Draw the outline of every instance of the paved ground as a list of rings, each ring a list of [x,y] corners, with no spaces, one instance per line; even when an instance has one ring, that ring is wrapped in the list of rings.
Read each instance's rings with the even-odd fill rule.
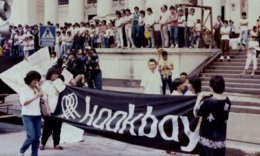
[[[143,156],[162,156],[167,155],[164,151],[145,148],[124,143],[104,138],[86,134],[84,137],[84,142],[73,144],[64,144],[65,150],[63,151],[58,151],[51,149],[41,152],[40,151],[40,155],[45,156],[50,156],[48,155],[57,156],[73,156],[71,155],[80,156],[118,156],[130,156],[134,155]],[[260,152],[260,135],[259,137],[260,126],[259,122],[260,120],[260,116],[256,115],[238,114],[234,113],[230,113],[230,118],[228,122],[227,146],[230,148],[241,149],[248,152]],[[15,125],[3,123],[0,122],[0,156],[16,156],[23,141],[25,137],[23,126],[19,125]],[[6,102],[15,104],[15,106],[11,108],[13,113],[18,114],[20,110],[19,103],[17,99],[17,95],[12,95],[7,98]],[[105,89],[112,90],[121,91],[123,88],[105,87]],[[132,92],[137,90],[128,89],[124,88],[124,91]],[[48,146],[51,147],[51,142],[50,140]]]

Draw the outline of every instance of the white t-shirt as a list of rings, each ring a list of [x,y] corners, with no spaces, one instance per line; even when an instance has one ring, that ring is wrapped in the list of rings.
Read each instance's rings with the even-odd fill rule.
[[[142,79],[140,86],[140,87],[144,87],[145,88],[144,90],[144,94],[156,94],[160,95],[161,94],[161,90],[162,84],[161,77],[160,73],[156,70],[153,74],[151,71],[146,72]]]
[[[196,28],[196,32],[197,31],[201,31],[201,24],[199,23],[197,23],[195,27]],[[200,34],[199,32],[197,33]]]
[[[115,23],[116,28],[117,27],[123,23],[123,18],[119,18],[121,19],[117,19]],[[120,26],[120,28],[121,28],[121,27]]]
[[[226,27],[221,27],[221,32],[226,33],[230,34],[228,33],[230,33],[230,28],[228,27],[224,28]],[[229,38],[230,40],[229,35],[222,35],[221,40],[229,40]]]
[[[193,17],[192,15],[188,15],[187,22],[187,27],[193,27],[194,25],[195,24],[196,24],[197,19],[196,18],[193,14]]]
[[[249,22],[249,20],[247,19],[240,19],[240,23],[245,24]],[[240,26],[241,31],[248,30],[248,25],[246,26]]]
[[[73,43],[73,41],[74,37],[72,36],[66,36],[66,45],[72,45]]]
[[[138,20],[139,24],[143,24],[145,21],[145,17],[143,17],[140,15]]]
[[[125,16],[124,22],[125,21],[127,21],[132,20],[130,23],[126,24],[127,27],[133,27],[133,16],[132,14],[128,16]]]
[[[180,93],[174,90],[172,94],[170,94],[176,96],[183,95],[183,93]]]
[[[60,36],[56,36],[56,45],[60,45],[59,44],[61,40],[61,34]]]
[[[82,37],[83,35],[84,37],[84,31],[85,33],[86,29],[85,27],[81,27],[80,29],[79,27],[79,33],[82,34],[83,33]]]
[[[29,40],[28,42],[26,41],[25,41],[22,43],[23,47],[23,51],[28,51],[29,49]]]
[[[29,43],[29,50],[34,50],[34,40],[30,40]]]
[[[179,15],[178,20],[178,25],[180,27],[185,27],[185,16],[181,16],[181,18]],[[180,22],[184,22],[181,24],[179,22]]]
[[[148,25],[149,24],[150,25],[154,25],[155,21],[155,15],[153,14],[149,15],[147,14],[145,18],[145,24]]]
[[[62,45],[66,45],[66,36],[64,35],[61,36],[62,44]]]
[[[188,96],[195,96],[197,95],[193,93],[193,92],[189,90],[183,95]]]
[[[53,84],[52,81],[47,80],[47,81],[44,82],[42,86],[42,91],[44,95],[45,96],[47,97],[51,113],[54,113],[55,110],[58,102],[59,93]]]
[[[171,15],[166,11],[167,12],[161,13],[160,25],[161,24],[167,24],[169,16]]]
[[[24,106],[25,102],[34,98],[35,97],[35,93],[34,92],[38,93],[37,92],[37,90],[35,90],[31,89],[28,85],[24,85],[21,89],[21,94],[19,94],[19,100],[22,106],[21,116],[22,115],[35,116],[39,116],[41,115],[40,104],[40,98],[38,98],[33,101],[28,105]]]

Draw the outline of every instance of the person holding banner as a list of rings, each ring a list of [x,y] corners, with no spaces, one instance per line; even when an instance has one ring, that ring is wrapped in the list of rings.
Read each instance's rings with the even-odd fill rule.
[[[27,149],[28,149],[30,145],[32,150],[31,156],[37,156],[38,154],[38,150],[40,142],[41,130],[41,114],[40,103],[40,99],[43,95],[37,88],[37,82],[38,84],[41,79],[41,74],[35,71],[30,71],[26,76],[24,79],[26,85],[24,85],[21,89],[19,96],[19,100],[22,106],[22,112],[21,110],[22,119],[26,132],[27,138],[23,144],[20,150],[20,155],[23,156]]]
[[[52,116],[56,108],[58,101],[58,97],[59,93],[53,84],[53,82],[59,78],[61,74],[59,69],[55,68],[50,68],[47,73],[46,77],[46,81],[42,84],[41,88],[45,97],[47,97],[47,101],[49,105]],[[40,150],[44,150],[45,148],[45,146],[50,135],[52,134],[53,137],[54,149],[63,150],[63,147],[59,145],[60,141],[60,136],[62,124],[62,122],[50,117],[46,117],[45,115],[44,119],[44,123],[43,132],[41,143]]]
[[[200,128],[199,149],[199,156],[224,156],[226,152],[226,141],[227,125],[227,121],[229,117],[229,113],[231,105],[229,98],[222,93],[225,91],[225,82],[222,76],[213,76],[210,81],[210,86],[211,94],[209,95],[205,94],[201,94],[198,96],[196,104],[193,112],[195,117],[202,117],[202,120]]]

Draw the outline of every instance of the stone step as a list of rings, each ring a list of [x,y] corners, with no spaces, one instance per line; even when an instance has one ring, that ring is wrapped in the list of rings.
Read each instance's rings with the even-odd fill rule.
[[[260,79],[252,79],[238,78],[240,79],[234,78],[225,78],[225,82],[228,83],[226,82],[237,83],[249,83],[252,84],[250,83],[255,84],[260,84]],[[208,81],[212,78],[210,77],[201,77],[201,80],[204,81],[210,82]]]
[[[259,116],[260,112],[260,107],[248,106],[242,106],[232,105],[231,108],[231,112],[238,113],[254,114],[258,114]]]
[[[231,62],[246,62],[246,60],[247,58],[242,59],[236,58],[237,59],[232,59]],[[225,56],[225,60],[224,58],[223,62],[229,62],[226,58]],[[217,62],[221,62],[218,58],[216,61]]]
[[[231,82],[233,83],[227,82],[225,82],[225,86],[227,87],[242,88],[246,88],[250,89],[248,88],[260,89],[260,84],[250,83],[235,83]],[[207,81],[202,81],[202,85],[205,86],[209,86],[209,82]]]
[[[210,65],[216,66],[220,65],[221,66],[243,66],[243,68],[246,64],[246,60],[245,62],[234,62],[230,61],[232,62],[214,62]],[[249,64],[252,66],[253,66],[253,63]],[[260,65],[260,62],[258,62],[258,65]]]
[[[229,65],[231,66],[225,66],[219,65],[215,66],[217,65],[212,65],[205,68],[206,69],[218,69],[233,70],[239,70],[243,71],[245,69],[245,65],[243,66],[233,66]],[[252,70],[253,68],[252,64],[249,68],[249,70]]]
[[[225,87],[225,92],[235,93],[250,94],[255,95],[259,95],[260,93],[260,89],[252,88],[246,88],[230,87]],[[203,84],[202,89],[204,91],[210,91],[210,89],[208,85],[204,86]]]
[[[220,75],[224,77],[225,78],[235,78],[240,79],[244,78],[249,79],[260,79],[260,75],[256,75],[252,77],[250,76],[252,75],[243,75],[242,78],[240,74],[232,74],[218,73],[219,74],[213,73],[200,73],[201,76],[199,77],[211,77],[216,75]]]
[[[218,74],[218,73],[233,74],[240,74],[244,71],[240,70],[233,70],[219,69],[206,69],[204,70],[203,71],[203,72],[208,73],[214,73]],[[260,75],[260,70],[256,70],[255,73],[256,75]],[[249,70],[248,69],[247,74],[251,74],[253,70]]]
[[[246,53],[245,55],[231,55],[230,57],[232,62],[232,59],[236,59],[236,58],[240,59],[247,58],[247,57]]]
[[[231,100],[232,105],[236,106],[251,107],[255,107],[260,108],[260,103],[258,102],[251,102],[237,101],[233,101]]]

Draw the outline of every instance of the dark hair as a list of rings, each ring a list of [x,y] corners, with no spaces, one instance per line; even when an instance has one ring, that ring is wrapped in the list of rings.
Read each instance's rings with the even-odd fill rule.
[[[139,7],[136,6],[134,9],[135,11],[135,9],[139,10]]]
[[[57,26],[59,26],[58,22],[56,25]]]
[[[126,9],[125,11],[130,13],[131,15],[131,10],[130,9]]]
[[[151,12],[152,14],[153,12],[151,8],[147,8],[147,11]]]
[[[33,39],[33,36],[29,36],[29,39]]]
[[[94,48],[89,49],[95,54],[97,54],[96,49]]]
[[[62,34],[66,34],[66,31],[62,31]]]
[[[141,9],[140,14],[143,14],[145,17],[145,12],[146,11],[142,10]]]
[[[244,12],[243,11],[242,16],[246,16],[247,14],[248,13]]]
[[[186,72],[182,72],[180,75],[180,76],[185,75],[183,76],[188,76]]]
[[[162,56],[167,56],[168,55],[167,51],[163,51],[162,54]]]
[[[124,9],[122,9],[122,13],[125,14],[126,14],[126,10]]]
[[[76,58],[75,61],[76,68],[81,68],[82,66],[82,62],[80,58]]]
[[[195,9],[193,8],[191,8],[190,11],[194,10],[192,11],[195,12]]]
[[[119,15],[117,16],[122,17],[122,13],[120,11],[116,11],[116,15]]]
[[[167,5],[163,5],[163,7],[165,7],[166,11],[168,9]]]
[[[51,52],[51,55],[55,55],[56,57],[56,52]]]
[[[227,20],[224,20],[223,24],[224,23],[228,24],[228,21]]]
[[[180,78],[176,78],[173,82],[172,84],[172,88],[173,90],[177,90],[177,87],[183,84],[185,81]]]
[[[47,73],[46,76],[46,80],[50,80],[52,75],[54,74],[58,74],[60,77],[60,73],[61,74],[59,69],[57,68],[50,68]]]
[[[256,29],[258,28],[255,26],[253,26],[253,30]]]
[[[212,77],[210,80],[210,86],[213,90],[214,92],[218,94],[222,94],[225,90],[225,82],[222,76],[217,76],[219,75]]]
[[[63,75],[60,75],[59,77],[64,83],[65,79]]]
[[[154,62],[156,66],[157,63],[155,59],[151,58],[150,60],[149,58],[148,65],[150,62]]]
[[[41,76],[40,73],[39,73],[36,71],[31,71],[27,73],[25,78],[24,79],[25,84],[30,85],[33,80],[37,80],[40,81],[41,80]]]
[[[201,92],[201,87],[202,89],[201,85],[202,87],[202,83],[199,77],[195,76],[191,78],[189,78],[189,82],[195,90],[195,92],[196,94]]]
[[[175,7],[174,6],[170,6],[170,10],[173,10],[171,9],[175,10]]]
[[[219,16],[216,17],[222,19],[222,18],[219,14]]]

